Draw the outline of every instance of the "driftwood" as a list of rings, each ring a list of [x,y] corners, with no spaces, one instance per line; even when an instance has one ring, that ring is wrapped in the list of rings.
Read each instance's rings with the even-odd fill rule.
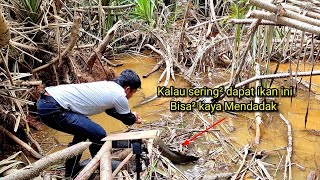
[[[0,124],[0,130],[4,132],[4,133],[18,144],[22,146],[25,149],[31,153],[35,158],[39,159],[43,157],[42,155],[37,152],[31,147],[26,143],[21,140],[17,137],[7,130],[2,126]]]
[[[10,179],[19,180],[24,180],[30,179],[39,175],[46,168],[66,159],[73,157],[81,153],[86,149],[93,143],[90,142],[81,142],[65,149],[54,153],[42,158],[34,163],[30,165],[29,169],[25,168],[20,170],[14,174],[9,175],[2,178],[0,179],[5,180],[12,180]]]
[[[91,54],[89,58],[87,63],[87,67],[90,73],[92,70],[92,68],[96,60],[96,59],[100,60],[103,54],[106,50],[107,46],[110,42],[114,36],[116,32],[117,29],[122,25],[122,21],[118,21],[108,32],[107,34],[103,40],[98,46]]]

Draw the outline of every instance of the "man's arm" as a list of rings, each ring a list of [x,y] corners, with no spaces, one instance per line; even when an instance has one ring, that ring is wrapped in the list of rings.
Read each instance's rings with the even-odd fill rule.
[[[132,113],[131,112],[126,114],[119,114],[113,107],[112,109],[108,109],[105,111],[106,113],[107,114],[123,122],[123,123],[127,125],[131,125],[135,123],[136,121],[136,116]]]

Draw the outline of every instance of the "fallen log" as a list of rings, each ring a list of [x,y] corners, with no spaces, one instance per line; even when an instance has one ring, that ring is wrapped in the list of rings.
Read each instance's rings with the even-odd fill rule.
[[[18,180],[23,180],[32,179],[32,178],[37,176],[46,168],[66,159],[73,157],[81,153],[86,149],[93,143],[89,142],[81,142],[65,149],[54,153],[42,158],[34,163],[30,165],[30,169],[26,168],[22,169],[15,173],[1,178],[3,180],[13,180],[11,179]]]
[[[249,2],[250,4],[261,8],[274,13],[279,13],[279,16],[283,16],[304,22],[312,25],[319,26],[320,26],[320,21],[316,19],[315,19],[302,15],[299,14],[290,10],[287,10],[280,6],[280,7],[268,2],[260,0],[249,0]]]
[[[310,11],[306,11],[303,9],[299,7],[293,6],[285,3],[281,3],[281,6],[285,8],[285,9],[289,9],[290,10],[301,14],[305,14],[305,15],[310,17],[312,18],[319,19],[320,21],[320,17],[319,13],[312,12]]]

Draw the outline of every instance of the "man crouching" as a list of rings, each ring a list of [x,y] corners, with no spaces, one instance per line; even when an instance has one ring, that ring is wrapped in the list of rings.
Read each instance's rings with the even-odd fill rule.
[[[141,85],[140,77],[133,71],[127,69],[122,72],[119,77],[118,77],[112,81],[102,81],[78,84],[71,84],[55,86],[45,88],[45,92],[41,94],[37,104],[38,113],[42,122],[54,129],[70,134],[74,135],[72,142],[68,144],[70,146],[88,139],[93,143],[89,148],[91,156],[94,157],[100,149],[102,145],[101,139],[103,139],[107,135],[105,130],[99,125],[87,117],[104,112],[113,117],[121,121],[127,125],[131,125],[135,123],[141,123],[141,118],[135,113],[130,111],[128,101]],[[66,161],[65,177],[73,177],[77,172],[76,168],[77,168],[82,155],[81,154]]]

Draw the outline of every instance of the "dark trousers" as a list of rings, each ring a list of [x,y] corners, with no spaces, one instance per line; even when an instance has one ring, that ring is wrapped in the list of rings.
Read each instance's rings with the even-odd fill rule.
[[[106,131],[99,125],[94,122],[84,115],[67,110],[61,107],[52,96],[49,96],[42,94],[37,103],[38,112],[42,122],[48,126],[52,128],[69,134],[74,135],[72,142],[68,144],[70,146],[80,142],[85,141],[88,139],[93,143],[89,148],[92,157],[94,157],[100,149],[102,145],[101,139],[106,137]],[[73,174],[73,170],[77,167],[82,154],[81,154],[76,157],[70,159],[66,161],[66,174],[68,173]]]

